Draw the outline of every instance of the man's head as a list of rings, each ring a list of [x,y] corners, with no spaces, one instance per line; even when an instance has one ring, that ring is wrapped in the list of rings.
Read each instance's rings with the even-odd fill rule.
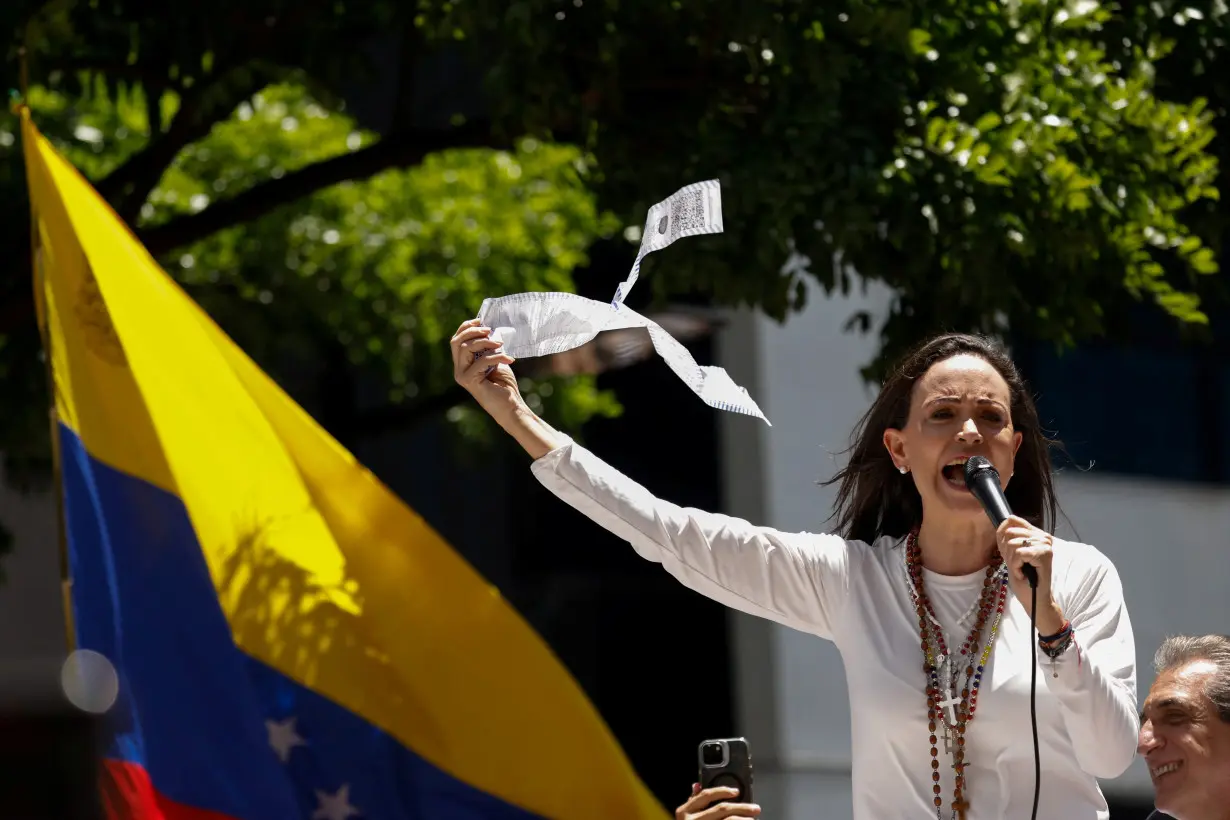
[[[1157,651],[1154,661],[1157,677],[1144,704],[1138,750],[1147,762],[1154,785],[1156,808],[1179,820],[1217,820],[1230,816],[1230,636],[1208,635],[1199,637],[1179,636],[1168,638]]]

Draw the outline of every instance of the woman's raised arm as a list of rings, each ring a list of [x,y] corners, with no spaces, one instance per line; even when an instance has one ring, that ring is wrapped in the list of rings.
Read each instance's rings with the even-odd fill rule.
[[[828,638],[838,629],[849,586],[851,546],[839,536],[804,533],[785,533],[732,517],[679,506],[659,498],[550,426],[524,404],[510,366],[513,360],[501,352],[499,343],[490,339],[490,330],[473,320],[462,324],[452,341],[456,379],[504,429],[534,458],[533,473],[555,495],[609,531],[629,542],[639,555],[658,564],[691,589],[738,610]]]

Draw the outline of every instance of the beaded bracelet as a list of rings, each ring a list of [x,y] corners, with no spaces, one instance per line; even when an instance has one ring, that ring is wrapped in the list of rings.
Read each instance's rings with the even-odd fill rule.
[[[1040,642],[1040,647],[1045,655],[1052,660],[1055,660],[1067,651],[1074,643],[1074,632],[1069,625],[1060,639],[1050,642]]]
[[[1053,644],[1066,637],[1072,632],[1071,622],[1065,619],[1059,631],[1053,635],[1045,636],[1039,636],[1038,641],[1043,644]]]

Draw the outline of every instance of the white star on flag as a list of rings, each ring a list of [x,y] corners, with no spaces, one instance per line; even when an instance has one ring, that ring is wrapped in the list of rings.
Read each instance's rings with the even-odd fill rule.
[[[312,815],[311,820],[348,820],[352,817],[360,814],[359,810],[349,803],[349,784],[343,784],[335,795],[316,790],[316,796],[318,800],[318,806]]]
[[[268,741],[282,763],[286,764],[294,747],[307,745],[303,738],[298,734],[295,727],[296,718],[290,717],[282,721],[266,720],[266,725],[268,733]]]

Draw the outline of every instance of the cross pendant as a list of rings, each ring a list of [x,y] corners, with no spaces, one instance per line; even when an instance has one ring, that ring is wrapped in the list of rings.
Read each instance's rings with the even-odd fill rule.
[[[951,696],[947,699],[938,703],[940,708],[948,710],[948,716],[947,725],[956,725],[957,719],[955,707],[962,702],[959,697]]]
[[[945,723],[943,731],[944,750],[947,755],[951,756],[955,753],[954,734],[952,729]]]
[[[961,801],[953,802],[952,807],[958,820],[966,820],[966,813],[970,805],[963,799]]]

